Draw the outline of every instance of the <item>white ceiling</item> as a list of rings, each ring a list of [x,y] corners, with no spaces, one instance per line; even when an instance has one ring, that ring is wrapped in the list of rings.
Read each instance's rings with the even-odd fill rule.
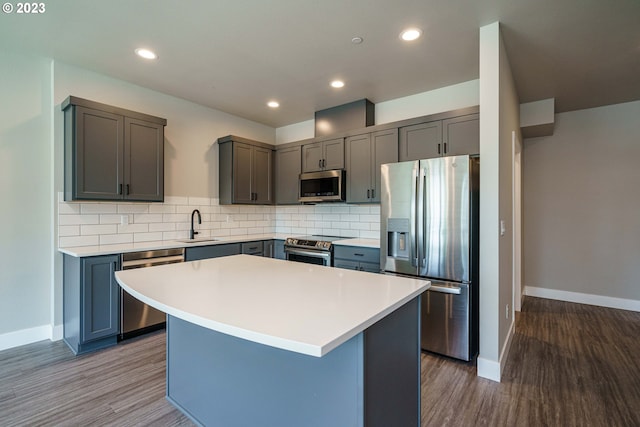
[[[0,48],[43,55],[275,127],[312,119],[315,111],[364,98],[376,103],[478,78],[479,27],[500,20],[521,103],[555,97],[557,112],[567,111],[640,99],[640,0],[214,0],[59,0],[45,1],[46,13],[38,15],[0,14]],[[411,43],[402,42],[397,35],[408,25],[423,28],[423,38]],[[132,53],[139,46],[153,48],[160,56],[155,62],[142,61]],[[347,85],[338,91],[329,87],[329,81],[341,77]],[[267,100],[276,99],[282,106],[275,111],[266,107]],[[355,35],[365,39],[359,46],[350,42]]]

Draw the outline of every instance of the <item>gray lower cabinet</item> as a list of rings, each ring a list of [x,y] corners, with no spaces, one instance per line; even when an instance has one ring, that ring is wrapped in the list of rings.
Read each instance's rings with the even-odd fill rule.
[[[241,253],[244,254],[263,256],[264,250],[264,246],[263,241],[253,241],[251,242],[246,242],[241,244]]]
[[[266,205],[273,204],[275,199],[274,190],[274,147],[268,144],[237,137],[232,135],[218,140],[220,148],[219,153],[220,204],[261,204]]]
[[[275,204],[298,204],[299,190],[298,184],[301,171],[301,155],[302,149],[300,145],[276,150],[276,158],[275,163],[276,175]]]
[[[226,256],[241,254],[241,243],[230,243],[228,244],[224,244],[204,246],[189,247],[185,248],[185,261],[192,261],[204,259],[221,257]]]
[[[394,163],[398,161],[398,130],[396,128],[345,138],[345,154],[347,185],[347,203],[380,203],[380,165],[387,163]]]
[[[452,118],[413,125],[400,128],[399,141],[399,161],[417,160],[444,156],[465,155],[479,155],[479,114],[471,114]]]
[[[70,97],[61,104],[64,114],[65,166],[65,200],[95,200],[164,201],[164,133],[165,119],[131,111],[75,97]]]
[[[275,241],[273,240],[266,240],[268,241],[263,241],[263,251],[262,255],[263,257],[274,258],[275,256]]]
[[[110,346],[116,344],[119,332],[120,311],[119,302],[120,288],[115,279],[115,271],[120,270],[120,255],[109,255],[81,258],[64,255],[63,308],[64,340],[76,355]]]
[[[302,172],[310,172],[326,170],[340,169],[344,169],[344,138],[335,138],[327,140],[310,143],[302,146]]]
[[[380,249],[374,248],[336,245],[334,249],[334,267],[362,271],[378,273],[380,272]]]
[[[274,258],[283,260],[286,259],[284,248],[284,240],[274,240]]]

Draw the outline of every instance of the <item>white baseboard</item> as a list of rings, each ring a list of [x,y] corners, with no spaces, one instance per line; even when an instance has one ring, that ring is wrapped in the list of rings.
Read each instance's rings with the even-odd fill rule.
[[[557,290],[545,288],[525,286],[525,295],[530,296],[564,301],[612,308],[640,312],[640,301],[597,295]]]
[[[50,340],[53,341],[57,341],[62,340],[64,335],[63,336],[64,330],[63,325],[57,325],[52,328],[52,330]]]
[[[491,360],[482,358],[483,357],[478,356],[477,361],[477,376],[491,380],[496,382],[500,382],[501,374],[501,370],[500,363],[496,361]]]
[[[6,333],[0,335],[0,351],[48,339],[52,341],[56,341],[62,339],[63,335],[63,325],[58,325],[53,327],[50,325],[43,325],[37,327]]]
[[[506,363],[514,333],[515,321],[512,320],[512,322],[500,355],[499,361],[495,361],[483,358],[479,356],[477,359],[477,376],[488,379],[497,382],[501,382],[501,374]]]

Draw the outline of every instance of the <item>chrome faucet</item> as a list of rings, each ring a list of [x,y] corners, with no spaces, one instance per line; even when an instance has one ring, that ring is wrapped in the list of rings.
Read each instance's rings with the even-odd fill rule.
[[[192,212],[191,217],[191,225],[189,239],[194,239],[196,234],[200,234],[198,233],[200,232],[194,231],[194,216],[197,212],[198,220],[198,224],[201,224],[201,217],[200,213],[198,209],[194,209]]]

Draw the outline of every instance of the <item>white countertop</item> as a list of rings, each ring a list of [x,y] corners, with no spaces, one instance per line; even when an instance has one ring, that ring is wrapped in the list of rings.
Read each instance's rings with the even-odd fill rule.
[[[365,247],[374,248],[380,248],[380,243],[379,239],[352,238],[348,238],[350,239],[345,239],[339,240],[332,242],[334,245],[351,246]]]
[[[294,352],[321,357],[428,289],[431,285],[428,281],[328,267],[246,255],[236,255],[219,258],[116,272],[116,279],[127,292],[149,305],[176,317],[204,327],[240,338]]]
[[[76,257],[84,257],[125,253],[132,252],[163,249],[212,245],[274,239],[279,240],[285,240],[290,234],[275,233],[271,234],[244,235],[206,238],[198,241],[187,243],[176,240],[157,241],[132,243],[89,246],[67,247],[61,247],[57,249],[62,253]],[[379,239],[346,238],[332,242],[336,245],[369,247],[374,248],[379,248]]]
[[[116,254],[131,252],[153,250],[174,248],[204,246],[221,244],[275,239],[278,240],[285,240],[288,235],[280,234],[257,234],[255,235],[244,235],[206,238],[187,243],[176,240],[157,241],[133,243],[89,246],[67,247],[62,247],[57,249],[61,252],[76,257],[83,257]]]

